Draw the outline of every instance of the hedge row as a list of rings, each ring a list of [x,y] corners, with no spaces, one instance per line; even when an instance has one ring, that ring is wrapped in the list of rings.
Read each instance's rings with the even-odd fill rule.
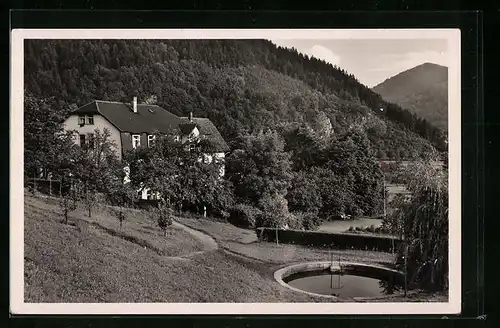
[[[278,229],[276,233],[276,229],[261,227],[256,229],[260,241],[276,242],[276,235],[278,236],[278,242],[303,245],[316,247],[320,247],[342,249],[347,249],[368,250],[386,252],[392,252],[393,243],[396,249],[400,245],[400,240],[394,237],[358,234],[340,233],[331,233],[312,231],[288,230]]]

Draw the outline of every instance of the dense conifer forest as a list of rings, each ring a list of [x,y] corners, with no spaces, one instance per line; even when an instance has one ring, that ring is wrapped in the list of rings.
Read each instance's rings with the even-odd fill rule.
[[[434,150],[445,151],[444,135],[438,129],[395,104],[389,103],[342,69],[317,59],[305,56],[292,49],[277,47],[271,41],[256,40],[26,40],[25,45],[25,90],[27,96],[52,103],[53,117],[64,117],[68,111],[95,99],[129,102],[135,94],[141,102],[154,102],[177,115],[187,115],[190,111],[196,116],[211,118],[231,146],[242,133],[269,129],[287,131],[293,126],[303,126],[318,132],[325,131],[339,137],[353,130],[363,130],[368,138],[376,156],[380,158],[415,158],[425,156]]]

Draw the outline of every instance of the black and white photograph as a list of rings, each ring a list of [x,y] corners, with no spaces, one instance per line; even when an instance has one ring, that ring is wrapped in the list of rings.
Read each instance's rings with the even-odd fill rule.
[[[353,30],[251,30],[20,30],[12,32],[11,165],[11,307],[19,313],[90,314],[116,313],[193,314],[396,314],[459,313],[461,300],[460,205],[460,31],[451,29]]]

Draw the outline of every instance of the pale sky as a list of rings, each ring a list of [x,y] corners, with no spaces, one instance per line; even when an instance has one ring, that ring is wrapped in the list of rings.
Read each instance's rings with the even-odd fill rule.
[[[289,48],[293,47],[302,53],[322,59],[343,69],[357,78],[363,84],[372,87],[401,72],[427,62],[433,63],[445,66],[449,66],[447,40],[443,39],[369,39],[365,40],[355,39],[337,39],[325,40],[303,39],[289,40],[270,40],[277,45]]]

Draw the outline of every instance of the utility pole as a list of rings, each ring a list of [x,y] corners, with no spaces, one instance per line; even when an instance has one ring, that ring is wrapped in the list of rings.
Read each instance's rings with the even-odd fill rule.
[[[386,193],[386,188],[385,177],[384,175],[383,182],[383,216],[385,221],[386,219],[386,198],[387,200]],[[392,251],[393,255],[395,253],[395,249],[394,232],[394,224],[395,223],[391,222],[391,229],[390,229],[392,233],[391,239],[392,241]]]
[[[407,294],[407,262],[408,250],[408,246],[407,244],[405,248],[404,265],[404,295],[406,298]]]
[[[331,247],[330,249],[330,271],[329,269],[330,273],[330,288],[333,289],[333,267],[332,269],[333,263],[333,255],[331,251]]]
[[[385,220],[386,214],[386,190],[385,181],[385,177],[384,175],[383,182],[383,214]]]

